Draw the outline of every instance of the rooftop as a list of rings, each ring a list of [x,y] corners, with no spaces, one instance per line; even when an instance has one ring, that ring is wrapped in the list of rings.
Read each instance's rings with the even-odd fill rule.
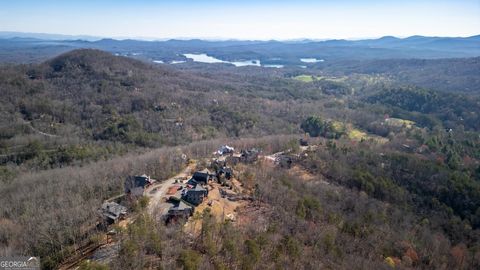
[[[180,201],[177,205],[170,208],[170,210],[177,211],[182,211],[188,209],[192,209],[192,207],[181,200]]]
[[[123,214],[124,216],[127,212],[127,208],[121,205],[114,202],[106,202],[102,204],[101,211],[104,216],[114,219],[118,218],[119,216]]]
[[[207,191],[205,188],[200,185],[196,185],[193,189],[190,190],[197,191]]]

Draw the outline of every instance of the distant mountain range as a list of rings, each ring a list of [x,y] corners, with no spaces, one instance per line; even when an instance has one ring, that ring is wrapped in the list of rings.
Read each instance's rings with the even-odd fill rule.
[[[0,32],[0,62],[36,62],[70,50],[81,48],[91,48],[103,50],[119,55],[128,56],[148,61],[161,60],[165,62],[172,61],[190,61],[182,54],[189,53],[205,53],[225,61],[246,60],[259,60],[266,64],[297,65],[305,65],[299,59],[304,58],[313,58],[328,61],[386,59],[407,59],[412,58],[423,59],[480,57],[480,35],[469,37],[436,37],[414,36],[403,38],[387,36],[376,39],[352,40],[336,40],[314,41],[309,40],[287,41],[258,41],[236,40],[215,41],[195,39],[187,40],[174,39],[162,41],[151,41],[131,39],[103,39],[91,36],[77,36],[8,32]],[[322,63],[310,63],[307,65],[319,65]]]
[[[29,39],[52,40],[82,40],[93,41],[102,39],[102,37],[91,36],[87,35],[68,35],[60,34],[38,33],[17,32],[11,31],[0,31],[0,38],[4,39],[5,38],[20,38]]]

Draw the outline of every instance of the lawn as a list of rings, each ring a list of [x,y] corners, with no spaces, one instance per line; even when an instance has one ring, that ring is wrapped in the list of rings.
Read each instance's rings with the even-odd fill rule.
[[[297,75],[299,76],[295,76],[294,79],[300,81],[301,81],[306,83],[313,82],[315,78],[316,79],[314,76],[310,75]]]

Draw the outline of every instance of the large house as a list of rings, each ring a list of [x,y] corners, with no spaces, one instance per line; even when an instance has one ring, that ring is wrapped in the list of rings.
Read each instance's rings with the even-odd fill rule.
[[[185,219],[186,219],[192,215],[194,210],[193,207],[185,203],[184,201],[180,200],[177,205],[171,207],[168,212],[168,220]]]
[[[113,224],[117,222],[125,217],[127,213],[127,208],[121,205],[114,202],[107,202],[103,203],[101,208],[99,211],[102,216],[104,220],[107,224]]]
[[[181,198],[188,202],[195,205],[198,205],[203,202],[203,201],[208,195],[208,190],[200,185],[198,183],[195,187],[186,190]]]
[[[146,188],[154,182],[155,181],[148,176],[144,174],[140,176],[128,176],[125,182],[125,193],[131,195],[135,197],[139,197],[143,195]]]
[[[193,174],[192,179],[196,181],[197,183],[201,184],[206,185],[210,179],[210,175],[208,171],[198,171]]]

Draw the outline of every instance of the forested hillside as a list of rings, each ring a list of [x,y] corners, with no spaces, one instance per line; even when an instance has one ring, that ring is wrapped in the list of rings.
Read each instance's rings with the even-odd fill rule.
[[[257,162],[231,165],[246,204],[236,210],[238,220],[218,222],[212,206],[196,213],[189,221],[201,227],[197,234],[186,233],[183,224],[164,224],[147,213],[148,200],[131,204],[132,223],[123,227],[115,227],[114,241],[118,247],[108,262],[84,262],[79,269],[140,269],[149,267],[164,269],[378,269],[478,269],[480,265],[480,101],[478,95],[478,59],[420,60],[382,60],[308,69],[275,69],[189,63],[178,66],[149,63],[92,49],[82,49],[68,52],[40,63],[1,65],[0,73],[0,255],[34,254],[41,257],[43,269],[55,269],[78,252],[80,246],[101,242],[102,231],[96,227],[98,209],[104,200],[123,193],[123,181],[129,176],[145,173],[162,182],[196,161],[196,169],[210,168],[212,153],[226,143],[238,149],[261,149]],[[435,83],[415,73],[416,69],[432,78],[449,74],[450,84]]]
[[[121,153],[132,147],[157,147],[163,145],[175,145],[202,139],[250,134],[262,135],[276,133],[290,133],[299,129],[295,124],[308,110],[309,106],[294,104],[286,108],[286,98],[291,96],[288,80],[281,80],[273,85],[263,82],[264,86],[254,85],[255,81],[241,81],[230,83],[198,76],[164,67],[156,67],[123,57],[116,57],[104,52],[89,50],[81,50],[65,54],[39,65],[9,66],[1,69],[2,105],[2,148],[4,163],[13,162],[20,164],[36,158],[35,165],[44,168],[66,164],[70,161],[105,157],[111,154]],[[299,99],[311,93],[296,93]]]
[[[336,74],[350,74],[354,73],[373,74],[383,74],[407,83],[444,92],[461,92],[471,94],[478,95],[480,91],[479,87],[480,69],[480,58],[475,57],[471,58],[457,58],[435,59],[394,59],[363,61],[346,61],[331,63],[325,63],[321,65],[317,65],[315,68]]]

